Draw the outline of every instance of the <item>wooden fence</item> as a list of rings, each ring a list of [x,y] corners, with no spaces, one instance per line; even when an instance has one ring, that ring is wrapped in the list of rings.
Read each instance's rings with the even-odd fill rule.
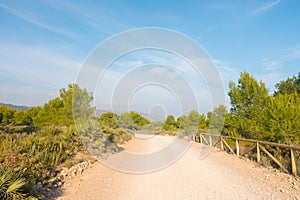
[[[295,155],[296,150],[300,153],[300,147],[298,146],[289,145],[270,142],[255,140],[251,139],[237,138],[229,136],[225,136],[213,134],[204,133],[200,133],[200,135],[198,135],[198,142],[211,146],[216,146],[219,142],[221,150],[226,150],[238,156],[240,156],[240,143],[241,141],[254,144],[250,149],[249,151],[250,151],[254,149],[256,150],[256,160],[257,162],[261,162],[261,151],[264,153],[280,167],[284,172],[289,173],[291,172],[294,176],[297,176],[297,169]],[[270,153],[264,146],[277,147],[288,150],[290,153],[290,165],[291,171],[288,170],[279,160],[275,158],[275,156]],[[234,144],[235,144],[233,148],[224,140],[228,139],[227,140],[232,140]]]

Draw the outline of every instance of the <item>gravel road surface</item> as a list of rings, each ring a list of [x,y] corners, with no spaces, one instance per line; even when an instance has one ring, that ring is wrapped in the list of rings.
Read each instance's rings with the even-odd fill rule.
[[[195,199],[282,199],[296,199],[300,200],[300,184],[299,179],[272,169],[263,167],[254,162],[248,161],[215,149],[204,159],[199,159],[199,153],[201,149],[201,145],[197,143],[193,143],[183,156],[179,158],[176,162],[160,170],[150,173],[138,174],[126,173],[114,170],[98,162],[81,174],[66,182],[63,187],[63,194],[56,199],[63,200],[103,199],[106,200],[114,199],[129,200],[138,200]],[[175,138],[167,136],[155,136],[150,139],[142,139],[134,138],[123,146],[124,152],[139,153],[146,153],[155,152],[167,146]],[[117,155],[113,155],[115,160]]]

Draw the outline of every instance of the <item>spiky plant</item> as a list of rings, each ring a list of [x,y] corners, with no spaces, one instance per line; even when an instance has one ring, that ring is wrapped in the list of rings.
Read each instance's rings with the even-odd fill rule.
[[[18,177],[18,175],[17,175],[12,172],[11,171],[0,168],[0,199],[8,200],[12,200],[25,199],[25,195],[22,192],[22,188],[25,184],[26,183],[24,179]]]

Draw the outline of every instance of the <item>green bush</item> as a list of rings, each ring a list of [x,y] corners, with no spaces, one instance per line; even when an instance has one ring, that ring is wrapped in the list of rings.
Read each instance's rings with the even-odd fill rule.
[[[0,165],[7,171],[14,171],[14,173],[20,174],[20,180],[26,180],[26,182],[20,181],[25,192],[30,192],[32,186],[38,182],[47,182],[56,172],[57,167],[72,157],[75,152],[81,147],[81,145],[77,138],[67,131],[63,131],[57,128],[51,127],[41,129],[41,130],[36,133],[26,135],[22,134],[0,134]]]
[[[7,200],[17,200],[28,199],[26,200],[32,199],[32,200],[37,198],[31,197],[33,196],[25,197],[27,196],[24,192],[26,182],[24,178],[22,178],[22,173],[16,171],[9,168],[4,168],[4,167],[0,165],[0,199]]]

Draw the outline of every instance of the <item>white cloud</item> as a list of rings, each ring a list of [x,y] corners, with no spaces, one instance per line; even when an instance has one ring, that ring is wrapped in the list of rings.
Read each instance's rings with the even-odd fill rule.
[[[215,64],[223,80],[223,84],[226,86],[228,85],[229,81],[236,81],[238,78],[240,74],[240,71],[236,68],[231,66],[234,65],[225,61],[221,61],[217,59],[213,59],[213,61]]]
[[[88,4],[81,3],[73,1],[68,1],[53,0],[49,1],[46,1],[47,6],[49,6],[53,8],[61,11],[68,14],[82,25],[90,28],[85,30],[90,30],[98,37],[104,33],[110,35],[115,34],[121,30],[127,30],[132,26],[127,22],[126,24],[121,21],[124,19],[117,19],[111,9],[108,9],[103,6],[95,5],[91,6]]]
[[[1,102],[17,104],[18,105],[25,105],[29,106],[42,105],[48,101],[49,100],[54,98],[59,95],[59,91],[57,90],[52,90],[35,87],[29,86],[25,84],[24,85],[16,83],[17,82],[11,81],[6,81],[5,83],[1,83],[0,92],[0,98]]]
[[[298,73],[299,72],[300,50],[300,46],[296,44],[296,46],[285,49],[282,49],[280,54],[275,58],[262,58],[260,63],[261,65],[264,69],[265,73],[263,73],[257,74],[257,77],[263,81],[266,85],[269,90],[270,93],[272,93],[274,89],[275,84],[281,81],[281,80],[285,80],[287,77],[292,76]]]
[[[78,70],[80,66],[80,62],[75,59],[63,55],[48,49],[40,47],[30,47],[21,45],[2,43],[0,47],[1,73],[0,78],[6,82],[0,85],[0,91],[6,91],[5,100],[21,104],[25,103],[30,105],[37,104],[41,105],[41,104],[45,103],[45,98],[48,99],[54,95],[49,96],[49,92],[52,94],[59,91],[59,88],[66,87],[69,82],[74,82]],[[12,91],[8,91],[10,87]]]
[[[300,58],[300,46],[299,44],[293,47],[291,47],[285,50],[285,54],[284,54],[283,58],[287,60],[299,60]]]
[[[254,10],[251,14],[252,15],[257,15],[265,12],[271,9],[277,5],[279,2],[280,4],[280,0],[271,0],[273,1],[269,1],[260,6]]]
[[[24,20],[39,27],[52,32],[64,35],[70,37],[75,38],[78,36],[73,33],[74,32],[69,31],[62,27],[58,27],[52,26],[48,24],[42,22],[38,20],[38,17],[29,16],[25,11],[16,10],[3,4],[4,3],[0,3],[0,7],[4,9],[11,14]]]
[[[269,93],[272,94],[273,94],[273,92],[275,84],[282,80],[284,80],[286,78],[286,74],[284,73],[276,72],[272,72],[270,73],[262,74],[258,75],[258,79],[263,81],[266,85],[266,86],[269,90]]]
[[[257,9],[261,11],[266,11],[266,10],[270,9],[276,5],[281,1],[279,0],[272,0],[274,1],[270,1],[264,4]]]
[[[229,86],[228,86],[230,81],[237,82],[237,81],[239,78],[241,71],[235,67],[233,67],[234,64],[229,62],[223,61],[217,59],[213,59],[213,61],[215,64],[220,74],[223,81],[223,85],[225,90],[225,104],[229,109],[230,105],[230,99],[228,95],[227,94],[229,91]]]
[[[273,70],[275,70],[281,67],[281,63],[278,61],[272,60],[268,58],[265,58],[261,59],[261,64],[264,69],[268,71]]]
[[[158,74],[159,75],[168,73],[169,70],[167,68],[163,67],[154,67],[150,69],[149,72],[151,73]]]
[[[158,104],[163,105],[167,108],[173,108],[173,112],[178,108],[177,104],[171,101],[168,101],[169,96],[161,90],[155,89],[157,86],[153,85],[149,87],[144,86],[145,81],[151,85],[152,83],[159,83],[163,85],[168,86],[174,89],[175,93],[181,96],[184,106],[184,113],[188,112],[192,109],[198,109],[202,112],[206,112],[212,109],[212,100],[211,94],[207,86],[205,81],[190,64],[177,56],[165,52],[145,51],[134,52],[130,55],[126,55],[118,59],[115,63],[111,65],[108,71],[107,70],[99,83],[100,84],[95,94],[95,105],[101,109],[110,108],[111,99],[116,98],[112,95],[118,95],[118,101],[114,101],[113,106],[115,111],[122,110],[126,110],[127,100],[127,95],[135,88],[140,86],[144,87],[139,92],[139,98],[135,99],[134,106],[139,109],[143,109],[141,105],[149,105],[141,111],[145,112],[151,105]],[[197,60],[203,64],[207,64],[207,60]],[[198,105],[199,106],[195,108],[194,97]],[[119,87],[116,92],[115,87]],[[173,113],[168,109],[167,109],[169,113]]]

